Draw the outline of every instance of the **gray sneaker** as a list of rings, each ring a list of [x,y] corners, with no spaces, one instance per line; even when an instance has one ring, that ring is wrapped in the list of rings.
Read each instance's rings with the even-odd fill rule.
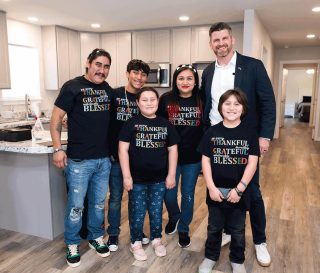
[[[232,269],[233,271],[231,272],[236,273],[246,273],[246,271],[245,267],[243,263],[242,264],[234,263],[231,262]]]
[[[205,258],[202,262],[199,267],[199,273],[211,273],[214,266],[215,266],[216,262],[217,261],[210,260],[212,259]]]

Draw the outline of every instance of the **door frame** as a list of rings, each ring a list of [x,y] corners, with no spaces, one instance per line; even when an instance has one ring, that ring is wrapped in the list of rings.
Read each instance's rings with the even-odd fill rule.
[[[276,98],[276,126],[274,136],[274,138],[279,138],[280,125],[280,121],[281,115],[280,110],[282,91],[283,72],[284,66],[288,64],[288,65],[297,64],[295,65],[304,64],[308,64],[312,65],[316,64],[316,65],[320,66],[320,62],[319,58],[314,60],[296,60],[284,61],[280,61],[279,67],[278,80],[278,90]],[[316,141],[320,141],[320,129],[319,131],[320,123],[319,125],[320,119],[320,90],[319,92],[320,86],[320,82],[319,69],[317,69],[317,72],[315,76],[317,84],[316,85],[317,91],[316,89],[317,97],[317,102],[315,116],[316,118],[314,132],[315,130],[314,140]]]

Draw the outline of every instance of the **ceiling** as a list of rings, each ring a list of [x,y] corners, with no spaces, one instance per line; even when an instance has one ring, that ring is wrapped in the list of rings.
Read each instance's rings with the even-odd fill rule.
[[[315,13],[310,10],[316,6],[320,6],[320,0],[226,0],[162,0],[158,2],[150,0],[120,0],[116,1],[104,0],[27,0],[0,0],[0,10],[7,11],[7,18],[27,22],[28,16],[34,16],[40,18],[36,25],[51,25],[55,24],[82,31],[97,31],[90,27],[90,23],[100,23],[101,27],[98,32],[145,29],[210,24],[218,21],[233,22],[244,22],[244,9],[254,9],[277,47],[297,47],[320,46],[320,12]],[[182,15],[187,15],[191,18],[188,22],[182,23],[177,18]],[[304,38],[308,33],[314,33],[317,37],[311,40]]]

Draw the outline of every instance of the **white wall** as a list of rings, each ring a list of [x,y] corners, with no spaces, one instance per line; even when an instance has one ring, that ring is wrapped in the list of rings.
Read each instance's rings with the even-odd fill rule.
[[[53,103],[58,91],[57,92],[51,91],[47,91],[44,89],[43,72],[42,44],[41,31],[41,27],[33,24],[30,24],[8,19],[7,21],[8,35],[8,43],[11,44],[30,47],[37,48],[39,56],[40,86],[41,106],[41,110],[47,110],[52,108]],[[15,106],[15,110],[20,111],[24,111],[24,102],[17,102],[17,106]],[[0,90],[0,98],[2,98],[2,93]],[[9,104],[14,105],[14,102]],[[4,108],[7,106],[3,106]]]
[[[243,49],[243,54],[262,60],[265,66],[269,76],[272,80],[273,76],[274,56],[274,49],[272,41],[268,33],[259,18],[257,14],[254,10],[250,9],[251,10],[245,10],[244,15],[244,26]]]
[[[306,69],[297,70],[289,69],[288,72],[286,91],[286,103],[290,104],[294,103],[301,102],[303,96],[312,96],[313,77],[314,76],[306,73]]]

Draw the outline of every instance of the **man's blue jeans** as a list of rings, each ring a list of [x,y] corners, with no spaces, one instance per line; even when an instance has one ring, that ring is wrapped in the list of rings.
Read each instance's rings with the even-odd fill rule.
[[[107,233],[111,236],[118,236],[120,232],[121,209],[121,205],[123,193],[123,181],[122,174],[119,162],[112,162],[111,173],[110,171],[109,187],[110,197],[109,195],[108,210],[108,221],[109,225],[107,229]]]
[[[133,189],[129,193],[129,200],[128,204],[129,210],[129,219],[130,231],[131,243],[142,240],[143,228],[146,211],[148,211],[150,222],[150,239],[161,238],[162,236],[162,216],[163,202],[165,191],[165,183],[163,182],[153,184],[133,184]]]
[[[193,217],[194,199],[195,188],[197,181],[201,168],[201,162],[195,163],[178,165],[176,172],[176,186],[172,189],[168,190],[167,188],[165,195],[165,203],[168,213],[169,217],[169,221],[175,222],[180,219],[178,226],[178,232],[189,232],[189,225],[191,222]],[[177,194],[180,177],[181,175],[181,211],[178,205]]]
[[[96,239],[104,234],[104,227],[103,229],[104,217],[105,199],[107,194],[108,186],[108,181],[111,165],[109,158],[105,158],[84,160],[68,159],[68,164],[65,169],[65,174],[68,190],[68,196],[64,224],[65,230],[64,235],[66,245],[75,244],[79,245],[81,239],[79,234],[82,224],[82,214],[84,201],[86,194],[88,199],[88,218],[87,222],[88,232],[88,240]]]

